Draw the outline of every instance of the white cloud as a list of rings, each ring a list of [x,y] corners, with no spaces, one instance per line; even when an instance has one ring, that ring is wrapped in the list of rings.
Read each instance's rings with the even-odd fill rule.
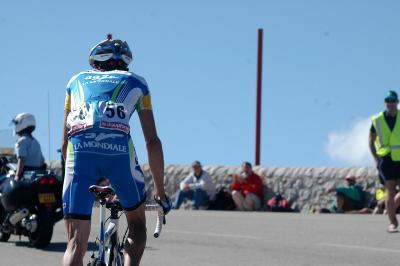
[[[348,165],[349,166],[373,166],[373,160],[369,149],[368,142],[368,138],[371,125],[371,118],[365,118],[356,120],[349,128],[337,132],[333,132],[328,135],[328,141],[325,147],[327,153],[331,159],[335,161],[339,161]]]

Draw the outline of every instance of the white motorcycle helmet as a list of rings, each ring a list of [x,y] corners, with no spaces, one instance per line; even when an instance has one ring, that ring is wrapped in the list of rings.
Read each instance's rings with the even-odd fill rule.
[[[36,122],[35,118],[32,114],[28,113],[19,113],[12,121],[12,122],[14,125],[14,132],[17,134],[21,132],[23,130],[29,127],[31,127],[35,128],[36,126]]]

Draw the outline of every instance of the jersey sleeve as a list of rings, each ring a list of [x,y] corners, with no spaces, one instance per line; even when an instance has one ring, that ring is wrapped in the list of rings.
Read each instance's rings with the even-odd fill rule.
[[[152,110],[151,98],[150,94],[148,94],[146,95],[140,96],[140,97],[137,102],[135,106],[136,111],[139,112],[143,110]]]
[[[72,87],[75,81],[78,77],[80,74],[81,73],[74,75],[69,81],[66,87],[66,94],[65,99],[64,110],[71,110],[71,93]]]
[[[67,89],[65,99],[64,110],[70,111],[71,109],[71,99],[70,90]]]

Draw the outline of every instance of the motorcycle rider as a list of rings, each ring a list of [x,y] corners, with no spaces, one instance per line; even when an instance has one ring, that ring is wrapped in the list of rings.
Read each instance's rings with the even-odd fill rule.
[[[46,166],[39,142],[33,137],[32,133],[36,127],[36,122],[35,118],[32,114],[28,113],[20,113],[11,121],[14,125],[14,132],[18,137],[15,146],[15,151],[17,158],[17,164],[15,178],[16,181],[21,180],[24,172],[25,171],[46,170]]]

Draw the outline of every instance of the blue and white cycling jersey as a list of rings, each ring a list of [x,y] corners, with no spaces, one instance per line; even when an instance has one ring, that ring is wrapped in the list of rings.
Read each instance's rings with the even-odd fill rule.
[[[108,178],[117,194],[123,207],[128,210],[136,209],[145,199],[144,177],[139,165],[130,135],[129,121],[134,111],[151,110],[151,103],[150,96],[146,81],[142,78],[130,72],[115,70],[117,71],[84,71],[74,76],[67,85],[65,109],[70,111],[67,118],[68,143],[63,192],[63,209],[65,217],[80,219],[90,219],[93,197],[88,191],[89,186],[95,184],[101,178]]]
[[[129,121],[135,110],[151,109],[151,105],[150,96],[146,81],[141,77],[130,72],[114,70],[116,71],[84,71],[74,76],[68,83],[66,96],[65,109],[70,110],[67,121],[68,135],[70,136],[80,131],[91,129],[96,132],[106,130],[120,131],[128,134],[130,130]]]

